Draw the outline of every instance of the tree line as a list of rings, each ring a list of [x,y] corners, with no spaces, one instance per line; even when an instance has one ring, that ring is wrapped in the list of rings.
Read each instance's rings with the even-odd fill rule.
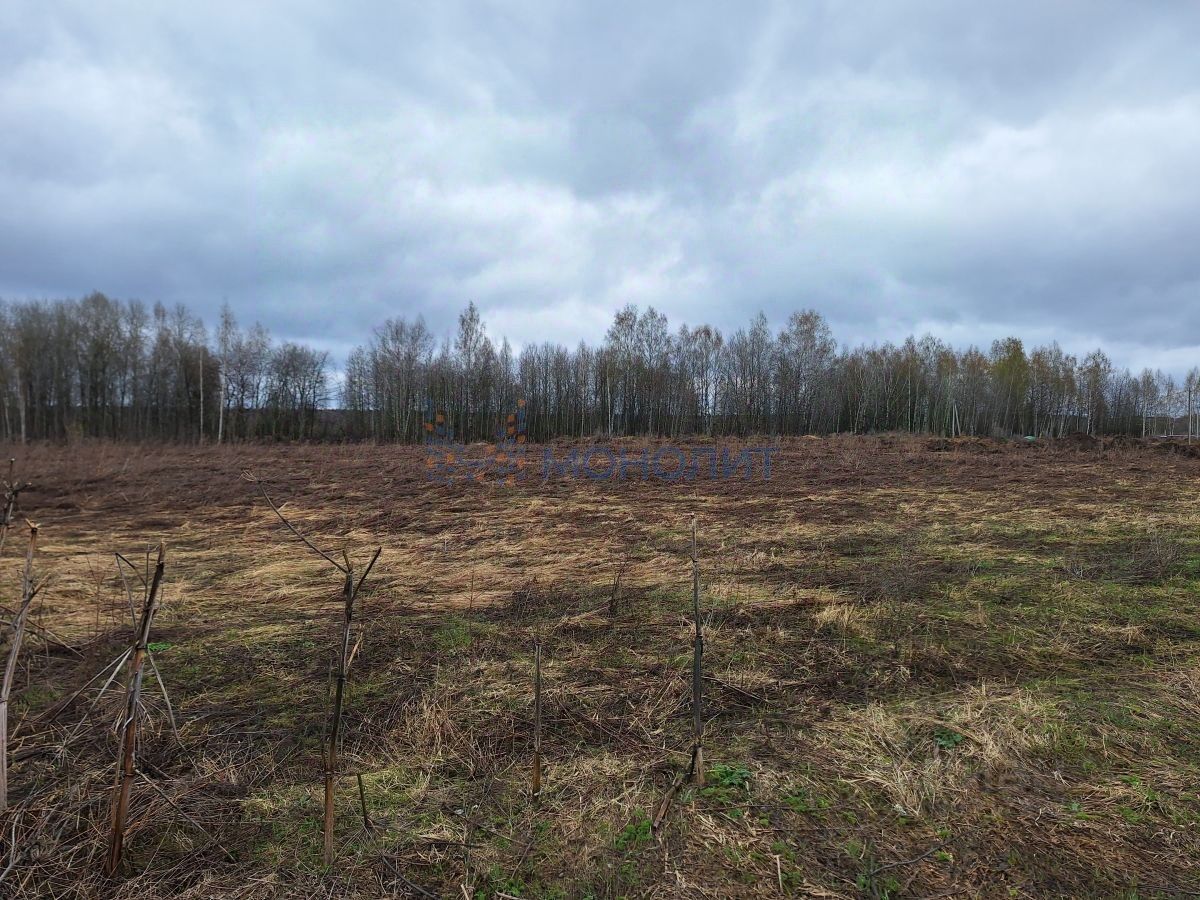
[[[274,343],[261,325],[240,329],[229,307],[225,307],[211,340],[203,321],[180,304],[169,310],[159,303],[149,309],[139,301],[119,302],[96,292],[81,299],[0,303],[0,427],[8,440],[55,439],[87,436],[119,439],[188,441],[263,438],[300,439],[324,436],[326,426],[320,415],[330,400],[328,360],[325,353],[292,342]]]
[[[335,372],[326,353],[302,344],[274,341],[261,325],[242,327],[226,305],[212,334],[187,308],[116,301],[96,292],[81,299],[0,303],[0,431],[8,441],[79,437],[187,441],[346,439],[419,442],[439,416],[456,441],[493,440],[499,424],[522,403],[529,440],[602,436],[775,435],[898,430],[942,435],[1199,434],[1200,370],[1192,369],[1180,382],[1160,371],[1118,369],[1101,349],[1078,359],[1055,344],[1029,349],[1015,336],[961,351],[932,336],[858,347],[839,347],[823,317],[812,311],[797,311],[777,330],[761,314],[729,335],[709,325],[670,327],[665,314],[631,305],[617,312],[601,343],[570,348],[553,342],[529,343],[516,352],[506,339],[492,340],[474,303],[460,314],[455,332],[438,338],[420,317],[389,319],[348,356],[343,371]]]

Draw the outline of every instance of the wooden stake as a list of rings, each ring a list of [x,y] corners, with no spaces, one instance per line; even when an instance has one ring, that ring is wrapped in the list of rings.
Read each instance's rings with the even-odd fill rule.
[[[541,644],[539,640],[535,643],[534,692],[534,748],[532,778],[532,796],[535,801],[540,797],[542,772],[541,745],[542,705],[541,654]]]
[[[336,680],[333,707],[327,739],[324,779],[323,858],[325,865],[331,865],[334,853],[334,784],[337,768],[337,755],[346,680],[353,609],[354,582],[352,569],[348,568],[345,574],[343,592],[344,604],[343,627],[339,665]]]
[[[260,493],[285,527],[309,548],[336,568],[343,576],[343,623],[335,692],[326,745],[323,752],[324,772],[323,858],[325,865],[332,865],[334,854],[334,785],[338,769],[338,756],[345,691],[349,667],[358,649],[358,644],[352,650],[350,644],[355,598],[382,552],[382,547],[378,547],[356,583],[351,560],[343,549],[341,562],[318,547],[290,523],[267,493],[261,482],[250,472],[243,472],[242,477],[258,487]],[[364,820],[366,817],[365,800],[360,779],[360,799],[364,805]]]
[[[120,865],[132,783],[135,777],[135,752],[142,683],[151,627],[159,605],[165,564],[165,546],[160,542],[153,577],[147,593],[137,632],[130,662],[125,713],[122,726],[121,752],[113,799],[109,851],[104,870],[107,877],[115,875]]]
[[[705,780],[703,750],[703,630],[700,609],[700,580],[698,563],[696,519],[693,515],[691,526],[692,537],[691,550],[693,585],[694,646],[692,680],[693,728],[693,745],[691,766],[693,783],[703,786]]]
[[[369,832],[373,830],[373,826],[370,820],[365,795],[365,791],[363,779],[360,772],[356,775],[359,792],[361,810],[365,829]]]
[[[12,622],[12,641],[0,689],[0,815],[8,809],[8,706],[29,611],[35,592],[32,576],[32,564],[37,542],[38,527],[30,522],[30,534],[22,580],[22,598],[20,606]]]
[[[614,618],[619,615],[622,596],[622,587],[621,583],[624,570],[624,564],[618,571],[610,596],[609,603],[609,615]]]
[[[344,555],[345,560],[343,593],[344,603],[343,625],[339,665],[335,687],[334,701],[326,747],[326,764],[324,776],[324,839],[323,858],[326,865],[332,865],[334,854],[334,784],[337,774],[337,760],[343,710],[345,689],[352,652],[350,643],[355,599],[360,588],[381,553],[379,547],[356,584],[348,556]]]
[[[28,488],[31,484],[18,484],[14,479],[15,459],[10,457],[7,479],[3,483],[5,490],[2,509],[0,507],[0,552],[2,552],[8,532],[12,525],[16,511],[20,492]]]

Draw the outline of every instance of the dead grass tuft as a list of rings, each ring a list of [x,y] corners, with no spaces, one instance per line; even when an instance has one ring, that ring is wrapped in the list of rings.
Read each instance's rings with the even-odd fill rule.
[[[940,811],[964,800],[972,779],[995,779],[1002,774],[1015,772],[1028,763],[1029,752],[1046,748],[1050,740],[1049,725],[1060,719],[1054,702],[1040,699],[1021,689],[1001,690],[983,683],[946,700],[889,705],[874,703],[836,719],[834,733],[824,729],[830,748],[853,774],[849,778],[882,790],[905,815],[915,816]]]

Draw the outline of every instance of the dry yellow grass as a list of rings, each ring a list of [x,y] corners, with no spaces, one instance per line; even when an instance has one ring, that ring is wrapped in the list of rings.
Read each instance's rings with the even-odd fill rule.
[[[935,452],[916,439],[843,437],[790,442],[779,453],[772,482],[609,483],[560,479],[505,485],[431,485],[419,450],[390,447],[28,448],[21,468],[38,486],[25,511],[43,524],[42,570],[55,573],[37,621],[75,649],[34,641],[18,700],[14,776],[21,804],[1,825],[11,896],[217,897],[390,896],[421,888],[439,896],[884,896],[1008,894],[1109,895],[1193,890],[1200,738],[1197,672],[1200,463],[1150,450],[1076,453],[1044,448]],[[111,552],[137,560],[158,539],[168,543],[167,598],[154,635],[184,747],[175,745],[162,699],[149,684],[142,758],[150,781],[137,783],[129,859],[121,882],[97,879],[119,695],[104,697],[60,758],[53,754],[82,719],[93,694],[65,703],[128,639],[128,611]],[[238,475],[255,470],[293,524],[331,553],[385,547],[361,601],[362,648],[352,667],[338,806],[338,865],[320,866],[320,756],[342,586],[328,565],[301,547]],[[648,821],[688,756],[691,629],[687,522],[698,515],[706,618],[708,785],[681,790],[655,839]],[[531,655],[535,635],[545,643],[545,792],[537,805],[529,799]],[[362,774],[374,829],[363,829],[354,773]],[[0,591],[12,594],[14,558],[0,558]],[[608,596],[622,570],[622,608],[610,617]]]

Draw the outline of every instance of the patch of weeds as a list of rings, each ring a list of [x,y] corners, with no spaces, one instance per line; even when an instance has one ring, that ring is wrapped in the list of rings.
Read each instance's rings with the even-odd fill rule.
[[[1138,825],[1145,821],[1146,817],[1140,812],[1128,806],[1123,806],[1118,809],[1118,812],[1125,821],[1132,825]]]
[[[171,642],[152,642],[147,645],[147,650],[153,653],[163,652],[170,649],[173,645]]]
[[[525,884],[518,878],[507,876],[498,866],[493,866],[484,878],[485,884],[477,887],[474,894],[475,900],[487,900],[499,893],[515,897],[524,897]]]
[[[472,639],[472,633],[469,623],[461,619],[451,618],[436,628],[432,636],[433,642],[438,649],[448,651],[470,646]]]
[[[794,863],[796,860],[796,851],[783,841],[777,840],[771,844],[770,849],[772,853],[789,863]]]
[[[847,846],[847,851],[850,856],[864,865],[855,880],[856,885],[863,894],[873,900],[891,900],[899,894],[902,886],[898,878],[891,874],[881,876],[873,854],[869,853],[864,846],[852,840]]]
[[[723,803],[732,803],[741,797],[749,796],[749,784],[752,774],[748,768],[739,765],[717,764],[707,771],[706,786],[699,791],[700,796]]]
[[[60,691],[44,685],[31,684],[20,693],[16,705],[32,710],[47,706],[58,698]]]
[[[618,871],[618,876],[622,884],[635,884],[638,879],[637,871],[632,862],[626,861],[619,866]]]
[[[902,885],[898,878],[892,875],[888,875],[881,877],[861,872],[856,879],[856,884],[863,893],[874,900],[890,900],[898,895]]]
[[[641,814],[637,819],[626,826],[617,836],[614,843],[617,850],[624,851],[632,850],[650,843],[652,838],[650,817]]]
[[[1066,804],[1066,809],[1076,820],[1090,820],[1095,818],[1092,814],[1085,812],[1082,805],[1079,801],[1071,801]]]
[[[1146,811],[1156,811],[1161,813],[1174,822],[1187,819],[1187,815],[1176,809],[1154,788],[1144,783],[1142,779],[1136,775],[1121,776],[1120,781],[1132,789],[1138,802],[1134,805],[1120,809],[1121,815],[1132,824],[1138,824],[1146,819]],[[1127,808],[1130,814],[1125,814]]]
[[[784,885],[785,892],[789,894],[799,893],[804,886],[804,877],[802,872],[795,870],[782,871],[782,878]]]
[[[708,777],[710,781],[722,787],[731,788],[748,788],[752,773],[748,768],[738,765],[716,764],[709,770]]]
[[[808,792],[803,790],[797,790],[784,796],[781,801],[793,811],[799,813],[809,813],[827,810],[831,805],[830,799],[820,796],[810,796]]]
[[[598,664],[614,669],[625,669],[633,667],[636,663],[637,659],[635,655],[627,649],[622,647],[609,648],[597,660]]]
[[[1076,766],[1085,774],[1091,774],[1099,768],[1102,761],[1097,755],[1091,739],[1083,727],[1070,723],[1051,723],[1046,730],[1048,755],[1054,760],[1057,766],[1071,765]]]
[[[934,743],[941,749],[947,751],[953,750],[959,746],[964,739],[964,735],[950,729],[943,727],[938,727],[934,733]]]
[[[385,812],[411,809],[413,805],[410,778],[404,771],[398,768],[392,767],[364,775],[364,788],[372,808]]]
[[[647,604],[653,608],[674,611],[691,609],[692,599],[690,591],[685,592],[677,588],[671,587],[656,586],[649,591],[646,598]]]
[[[743,883],[750,884],[756,880],[756,876],[750,867],[750,863],[755,861],[753,854],[746,854],[739,846],[734,845],[724,848],[724,855],[732,867],[736,878]]]

